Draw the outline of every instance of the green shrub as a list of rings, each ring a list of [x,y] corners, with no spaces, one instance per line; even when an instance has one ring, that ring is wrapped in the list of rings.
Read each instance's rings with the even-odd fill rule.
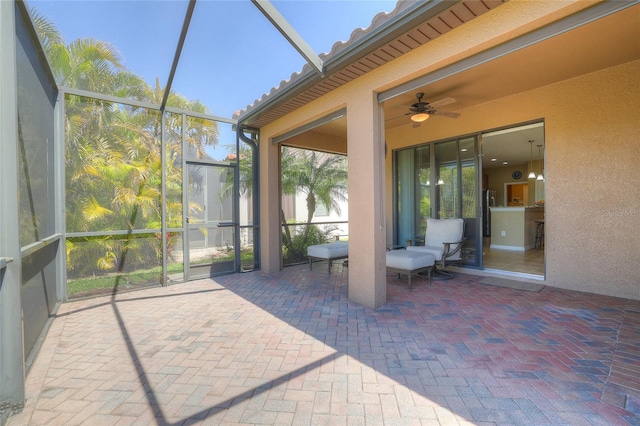
[[[303,225],[295,227],[295,234],[291,239],[291,245],[283,244],[283,263],[285,266],[307,261],[307,246],[326,243],[335,240],[332,234],[338,227],[331,225],[324,225],[320,226],[314,225]],[[286,242],[286,239],[283,233],[283,241]]]

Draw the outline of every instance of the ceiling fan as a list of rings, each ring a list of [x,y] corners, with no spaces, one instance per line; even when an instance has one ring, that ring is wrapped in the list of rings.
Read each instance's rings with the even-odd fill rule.
[[[417,102],[409,106],[410,112],[404,115],[411,115],[411,120],[415,122],[417,126],[418,124],[426,120],[432,115],[443,116],[451,118],[457,118],[461,115],[459,113],[439,111],[436,109],[442,106],[451,104],[456,102],[456,99],[450,97],[442,99],[432,103],[424,102],[422,100],[424,93],[420,92],[416,94]]]

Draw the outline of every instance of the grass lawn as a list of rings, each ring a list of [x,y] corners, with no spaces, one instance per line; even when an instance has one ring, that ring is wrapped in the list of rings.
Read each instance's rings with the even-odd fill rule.
[[[83,278],[67,281],[67,293],[69,297],[97,293],[105,293],[104,289],[108,289],[110,293],[115,289],[126,289],[161,284],[162,267],[156,267],[150,269],[120,274],[114,274],[98,277]],[[183,264],[170,264],[167,269],[168,274],[183,271]]]
[[[162,268],[159,266],[154,268],[132,272],[119,274],[110,274],[105,276],[73,279],[67,281],[67,294],[69,298],[80,297],[110,293],[119,290],[125,290],[134,288],[147,287],[161,284],[162,272]],[[254,261],[253,250],[241,251],[241,263],[243,267],[252,269],[254,265]],[[178,263],[168,265],[167,270],[167,275],[184,272],[183,264]],[[234,260],[234,256],[227,256],[211,260],[201,261],[193,264],[202,263],[212,263]]]

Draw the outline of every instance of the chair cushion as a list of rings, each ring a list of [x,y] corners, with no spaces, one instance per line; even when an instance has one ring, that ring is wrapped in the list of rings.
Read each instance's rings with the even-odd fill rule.
[[[443,255],[444,249],[444,245],[441,245],[437,247],[427,246],[408,246],[405,250],[412,252],[417,252],[425,254],[430,254],[434,256],[436,260],[441,260]]]
[[[436,247],[442,245],[443,242],[455,242],[459,241],[463,238],[464,226],[463,219],[435,219],[427,218],[427,230],[425,234],[425,246]]]
[[[348,256],[348,243],[343,241],[337,241],[335,242],[308,246],[307,251],[307,255],[311,257],[319,258],[324,259],[334,259]]]
[[[386,253],[386,267],[402,270],[411,271],[429,266],[433,266],[435,262],[435,258],[432,254],[414,251],[400,250],[394,250]]]
[[[442,259],[444,251],[444,242],[452,243],[463,240],[464,234],[464,220],[460,218],[442,219],[436,219],[428,218],[425,236],[425,246],[410,246],[406,249],[413,251],[424,251],[433,254],[439,262]],[[461,257],[461,252],[459,251],[454,254],[447,257],[447,260],[459,260]]]

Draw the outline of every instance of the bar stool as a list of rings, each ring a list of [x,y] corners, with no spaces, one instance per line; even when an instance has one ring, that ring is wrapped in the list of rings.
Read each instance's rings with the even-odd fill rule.
[[[544,246],[544,220],[535,220],[536,226],[535,240],[534,247],[536,249]]]

